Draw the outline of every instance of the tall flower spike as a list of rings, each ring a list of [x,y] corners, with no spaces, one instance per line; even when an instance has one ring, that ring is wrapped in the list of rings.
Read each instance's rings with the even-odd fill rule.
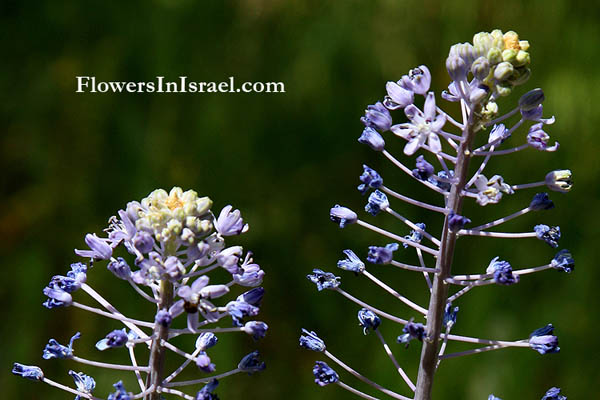
[[[170,393],[186,399],[217,400],[214,390],[217,381],[212,381],[193,396],[178,389],[197,385],[198,378],[187,381],[175,379],[193,360],[192,372],[207,382],[205,373],[217,372],[217,368],[206,351],[217,343],[215,332],[242,332],[257,340],[264,338],[268,329],[266,322],[245,320],[258,315],[264,288],[245,289],[260,284],[265,274],[253,260],[253,254],[239,246],[226,247],[224,237],[246,233],[248,228],[239,211],[230,206],[224,207],[216,219],[211,209],[212,201],[207,197],[201,197],[194,191],[176,187],[168,191],[157,189],[139,202],[131,202],[110,219],[105,237],[90,233],[85,236],[87,250],[76,250],[76,254],[98,263],[105,259],[107,270],[118,279],[127,281],[143,301],[150,302],[152,320],[146,321],[126,316],[87,283],[91,267],[81,262],[72,263],[66,275],[54,275],[43,292],[48,298],[43,305],[48,308],[68,306],[79,308],[120,322],[125,327],[113,330],[95,344],[100,351],[126,346],[128,350],[127,365],[88,360],[74,355],[73,344],[80,334],[75,334],[66,346],[51,338],[41,354],[44,359],[70,359],[74,362],[136,374],[141,388],[137,394],[129,393],[120,381],[114,384],[114,391],[108,395],[108,400],[132,400],[136,398],[159,400]],[[84,372],[68,372],[74,379],[75,389],[56,383],[45,377],[39,368],[15,363],[13,373],[78,394],[77,399],[91,398],[97,382]],[[255,373],[265,368],[265,363],[259,360],[257,352],[252,352],[242,359],[237,368],[218,372],[218,376],[225,377],[241,372]],[[181,366],[168,375],[165,367],[172,364],[165,362],[168,352],[187,355]],[[82,291],[105,310],[73,300]],[[222,282],[212,279],[209,275],[215,268],[231,277]],[[229,316],[235,326],[221,329],[213,324]],[[134,352],[135,346],[146,346],[150,352]],[[149,354],[147,361],[135,359],[142,353]],[[177,348],[170,340],[182,336],[175,341],[184,348]],[[233,299],[222,299],[233,294]]]
[[[395,222],[407,225],[399,228],[393,223],[377,226],[360,219],[354,211],[337,205],[330,210],[330,218],[342,228],[354,225],[367,229],[391,243],[385,246],[370,246],[366,261],[377,264],[389,264],[391,268],[373,268],[380,276],[375,276],[351,249],[343,250],[346,258],[338,261],[338,267],[376,285],[390,301],[380,297],[376,308],[340,287],[340,277],[316,268],[307,278],[320,290],[330,289],[359,306],[358,319],[364,333],[374,334],[410,392],[410,398],[392,391],[355,370],[333,354],[337,347],[335,341],[328,341],[328,347],[312,332],[304,331],[300,346],[318,351],[373,389],[398,400],[431,400],[435,376],[448,359],[510,347],[530,348],[542,354],[560,351],[552,324],[534,332],[530,338],[513,341],[462,336],[450,334],[458,313],[457,301],[470,292],[489,285],[512,285],[534,273],[553,268],[568,273],[574,270],[574,259],[568,250],[561,250],[545,265],[514,270],[510,263],[497,257],[492,259],[484,273],[455,274],[453,264],[456,251],[468,251],[469,247],[457,245],[457,240],[512,239],[506,257],[516,264],[524,262],[514,240],[537,238],[556,248],[561,235],[560,228],[537,223],[532,231],[510,232],[495,227],[533,211],[551,210],[555,206],[547,193],[530,194],[531,201],[512,214],[478,222],[473,228],[462,207],[474,202],[484,206],[512,200],[508,197],[516,191],[545,186],[551,191],[568,192],[572,186],[572,175],[569,169],[550,171],[543,181],[513,185],[505,182],[500,171],[490,170],[498,156],[518,153],[530,147],[549,154],[559,149],[558,142],[551,143],[546,126],[555,122],[554,117],[544,118],[544,92],[537,87],[515,100],[511,111],[502,114],[499,98],[511,95],[514,88],[525,83],[531,75],[529,43],[513,31],[496,30],[474,34],[472,41],[452,45],[444,62],[451,80],[441,95],[442,99],[460,104],[459,118],[443,110],[431,88],[431,73],[427,67],[421,66],[386,84],[384,100],[368,106],[361,119],[365,127],[359,141],[385,157],[388,161],[439,197],[430,201],[416,200],[424,194],[406,195],[396,190],[405,186],[403,181],[385,180],[372,168],[364,166],[358,189],[362,194],[370,193],[365,211],[373,215],[392,215]],[[380,317],[397,324],[397,342],[405,345],[422,346],[416,381],[406,373],[380,328]],[[426,309],[403,294],[402,279],[386,282],[391,273],[400,269],[423,274],[428,304]],[[341,381],[333,369],[318,360],[313,370],[316,383],[322,386],[333,383],[362,398],[375,399],[380,397],[365,393]],[[420,213],[389,208],[392,198],[437,214],[439,219],[427,219],[427,226],[414,220]],[[394,155],[391,140],[398,136],[404,152],[401,158]],[[455,341],[470,343],[474,348],[448,353]],[[396,316],[387,308],[395,310],[398,299],[412,314]],[[551,389],[543,400],[564,400],[556,390]],[[515,147],[505,147],[514,138],[523,138]],[[487,400],[501,400],[491,394]],[[405,156],[414,156],[413,160],[404,161]],[[405,250],[397,253],[400,242]],[[530,168],[525,162],[520,169]]]

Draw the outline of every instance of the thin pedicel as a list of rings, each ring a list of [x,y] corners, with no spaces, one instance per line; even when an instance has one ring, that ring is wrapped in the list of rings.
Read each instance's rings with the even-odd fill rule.
[[[89,250],[75,250],[76,254],[90,260],[88,264],[79,262],[73,264],[66,276],[55,275],[43,292],[48,298],[43,305],[49,309],[72,306],[121,322],[126,328],[111,331],[95,345],[99,352],[126,346],[131,365],[111,364],[82,358],[74,354],[74,341],[80,337],[79,333],[74,335],[66,346],[51,338],[43,352],[43,359],[69,359],[81,364],[133,373],[140,390],[135,395],[124,388],[122,380],[114,384],[115,391],[108,396],[108,400],[161,399],[164,393],[189,400],[215,400],[219,397],[214,393],[220,379],[242,372],[253,373],[266,368],[256,351],[245,356],[235,368],[218,373],[207,351],[219,342],[215,334],[242,332],[257,340],[265,336],[268,326],[262,321],[245,321],[257,315],[264,291],[260,286],[265,272],[253,261],[251,251],[244,256],[242,246],[225,247],[225,237],[240,235],[248,230],[238,210],[226,205],[217,218],[211,212],[212,201],[207,197],[198,197],[196,192],[175,187],[168,193],[162,189],[156,190],[140,202],[129,202],[126,208],[110,219],[106,239],[90,233],[84,238]],[[108,262],[107,269],[117,277],[130,283],[134,290],[156,310],[154,321],[144,321],[126,316],[86,283],[88,270],[103,260]],[[28,379],[41,381],[86,399],[101,399],[92,395],[96,385],[93,378],[81,372],[69,371],[75,382],[76,389],[47,379],[39,367],[15,363],[12,372]],[[182,335],[196,336],[195,349],[190,353],[173,345],[169,340]],[[214,284],[206,274],[220,267],[231,275],[231,281],[224,284]],[[186,360],[172,372],[165,371],[164,361],[169,351]],[[219,306],[212,303],[234,290],[233,285],[250,288],[231,301]],[[193,361],[200,378],[186,381],[174,380]],[[104,309],[73,301],[73,294],[80,289]],[[137,344],[150,348],[150,356],[146,364],[140,365],[134,351]],[[123,247],[134,259],[132,269],[124,258],[112,255],[118,247]],[[205,385],[192,396],[172,387]],[[215,325],[225,317],[231,317],[233,327],[220,327]],[[185,327],[173,328],[180,315],[186,315]]]
[[[466,236],[512,239],[539,239],[553,248],[559,247],[561,228],[540,223],[524,232],[489,231],[528,213],[553,209],[554,205],[547,193],[536,193],[529,204],[506,216],[473,224],[463,213],[463,201],[471,199],[481,206],[491,206],[517,191],[544,186],[555,192],[568,192],[573,184],[570,170],[551,170],[540,182],[508,184],[501,175],[488,172],[492,157],[532,150],[551,152],[558,150],[558,143],[550,144],[546,127],[554,123],[554,117],[543,119],[544,92],[534,88],[519,99],[518,106],[503,115],[499,115],[498,99],[511,94],[513,88],[526,82],[530,74],[529,42],[520,39],[516,33],[496,31],[476,33],[472,43],[461,43],[451,47],[445,64],[452,82],[441,95],[443,100],[460,103],[462,120],[456,119],[442,109],[430,87],[432,75],[426,65],[415,68],[396,82],[386,83],[387,95],[381,102],[368,106],[361,120],[365,127],[358,140],[381,154],[402,171],[443,198],[424,201],[399,193],[373,169],[364,165],[358,189],[363,195],[372,190],[365,209],[370,215],[390,214],[408,226],[409,234],[388,231],[362,219],[351,209],[338,204],[330,210],[330,218],[342,228],[354,225],[364,227],[381,236],[387,244],[369,247],[366,259],[369,263],[391,266],[424,274],[429,296],[428,308],[418,305],[369,271],[359,256],[351,250],[344,250],[346,258],[338,262],[338,268],[367,278],[405,306],[404,310],[412,313],[406,319],[372,306],[341,288],[341,278],[317,268],[308,277],[321,290],[328,289],[339,293],[360,307],[358,319],[365,335],[374,332],[404,383],[398,390],[390,390],[369,379],[340,360],[314,332],[300,338],[301,346],[321,353],[354,376],[387,396],[398,399],[430,400],[435,375],[443,360],[510,347],[530,348],[542,354],[559,352],[558,339],[551,324],[534,331],[528,338],[514,341],[487,339],[451,334],[459,308],[451,304],[478,286],[516,284],[528,274],[553,269],[564,272],[574,271],[574,261],[568,249],[560,250],[547,264],[516,269],[504,257],[518,264],[518,256],[506,254],[492,258],[485,271],[459,275],[451,273],[456,241]],[[397,325],[398,343],[405,346],[422,343],[421,358],[415,384],[393,354],[402,348],[389,346],[380,329],[381,317]],[[408,220],[391,201],[398,200],[444,216],[441,233],[437,236],[429,226]],[[316,383],[321,386],[335,384],[367,400],[376,398],[341,381],[337,372],[324,362],[318,360],[313,371]],[[414,170],[406,165],[386,149],[386,140],[382,134],[389,132],[405,141],[404,152],[406,156],[417,156]],[[415,251],[420,265],[411,265],[395,259],[395,253],[401,246]],[[459,352],[446,352],[456,341],[482,346]],[[542,399],[566,399],[557,388],[551,388]],[[404,110],[405,122],[393,124],[392,113],[398,110]],[[480,161],[473,175],[469,176],[469,164]],[[500,148],[514,136],[518,142],[511,147]],[[525,139],[518,140],[520,127],[526,129]],[[420,96],[424,99],[421,108],[414,103]],[[426,157],[439,164],[438,173]],[[518,115],[519,119],[510,126],[510,118]],[[491,394],[488,400],[500,400]],[[457,129],[456,134],[447,130]]]

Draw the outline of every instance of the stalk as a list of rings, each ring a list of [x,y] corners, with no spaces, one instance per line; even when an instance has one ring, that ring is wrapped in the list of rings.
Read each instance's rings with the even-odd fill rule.
[[[448,224],[448,214],[444,222],[440,249],[435,268],[439,271],[434,277],[427,317],[427,335],[423,342],[414,400],[431,400],[432,386],[438,358],[440,333],[443,333],[443,320],[445,308],[448,297],[448,284],[443,281],[451,275],[451,270],[457,233],[450,231]],[[472,111],[469,118],[465,123],[462,137],[464,139],[459,148],[455,172],[455,177],[459,180],[451,188],[446,207],[456,214],[461,215],[463,199],[462,192],[466,185],[469,164],[472,154],[472,146],[478,122],[477,118],[471,118],[476,113]]]

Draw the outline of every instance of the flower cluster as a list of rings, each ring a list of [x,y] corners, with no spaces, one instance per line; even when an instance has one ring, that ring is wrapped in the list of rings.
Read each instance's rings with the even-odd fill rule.
[[[154,191],[140,202],[131,202],[110,219],[106,238],[91,233],[85,236],[86,249],[74,251],[90,262],[75,262],[66,276],[58,275],[53,277],[43,292],[47,299],[43,305],[49,309],[72,306],[83,309],[123,323],[125,328],[110,331],[96,343],[97,350],[102,351],[124,347],[128,349],[131,365],[109,364],[85,359],[75,355],[73,342],[81,336],[77,332],[66,346],[51,338],[43,352],[43,359],[71,359],[79,363],[135,373],[139,384],[139,394],[133,394],[126,390],[121,381],[114,384],[115,391],[109,395],[108,400],[128,400],[141,397],[157,400],[165,394],[201,400],[217,400],[215,391],[219,379],[240,372],[254,373],[265,368],[256,350],[242,358],[236,368],[211,375],[219,369],[211,360],[209,352],[218,342],[217,333],[242,332],[257,340],[265,337],[268,327],[266,323],[251,319],[257,316],[264,291],[261,286],[264,272],[253,260],[251,251],[245,253],[241,246],[226,247],[224,238],[241,234],[249,230],[238,211],[227,205],[216,218],[211,211],[212,201],[207,197],[199,197],[195,191],[175,187],[170,192],[160,189]],[[156,310],[154,321],[144,321],[125,316],[86,283],[87,274],[93,263],[96,268],[100,260],[106,260],[108,270],[118,278],[128,282],[141,298],[151,303]],[[49,380],[38,367],[15,363],[13,373],[29,379],[40,380],[75,394],[80,398],[89,398],[95,387],[95,379],[80,372],[69,371],[75,382],[74,389]],[[168,374],[164,370],[164,359],[169,351],[183,357],[183,365]],[[196,337],[192,351],[187,352],[170,343],[170,339],[183,335]],[[176,381],[176,377],[193,361],[200,378],[188,381]],[[84,292],[105,310],[73,301],[73,294],[77,291]],[[138,363],[134,349],[136,345],[146,346],[150,352],[148,364]],[[173,388],[206,383],[193,397]],[[212,282],[209,272],[219,270],[230,279],[224,282]],[[236,285],[242,287],[242,292],[229,302],[221,299],[233,292]],[[224,318],[231,318],[231,327],[220,328],[214,325]],[[131,255],[131,260],[115,255],[120,247]],[[185,322],[180,321],[180,316],[185,316]]]
[[[360,120],[364,127],[358,140],[383,156],[408,176],[435,192],[442,200],[437,204],[412,198],[393,189],[372,166],[363,165],[358,191],[368,197],[364,210],[373,217],[388,214],[407,226],[407,231],[391,232],[359,218],[358,214],[347,206],[335,205],[330,211],[331,220],[343,228],[355,225],[369,229],[381,237],[381,241],[368,247],[366,261],[375,265],[373,270],[392,267],[421,272],[429,289],[429,306],[425,308],[405,296],[369,271],[358,252],[348,249],[344,250],[345,258],[336,263],[339,268],[370,280],[388,294],[408,307],[413,315],[403,318],[374,307],[344,290],[340,277],[318,268],[307,277],[321,291],[325,289],[339,293],[359,306],[358,319],[364,335],[374,331],[406,386],[406,393],[398,393],[385,388],[359,373],[332,354],[315,332],[302,331],[300,346],[319,352],[376,390],[396,399],[430,400],[434,376],[441,362],[450,358],[510,347],[530,348],[542,354],[557,353],[560,349],[551,324],[533,332],[529,338],[511,341],[454,335],[450,333],[456,323],[458,308],[452,304],[475,287],[493,284],[504,286],[517,284],[527,274],[552,269],[569,273],[575,268],[571,252],[563,248],[545,265],[527,268],[514,268],[504,257],[518,263],[517,254],[504,254],[493,258],[489,264],[482,259],[483,273],[460,275],[451,273],[455,244],[459,238],[467,237],[525,239],[537,238],[554,248],[559,247],[561,232],[559,227],[539,223],[527,232],[496,232],[491,229],[527,213],[554,209],[554,204],[546,192],[534,193],[532,200],[510,215],[474,226],[472,220],[464,215],[463,206],[469,199],[481,206],[491,206],[520,191],[541,186],[556,192],[568,192],[572,186],[571,171],[565,169],[548,172],[538,182],[518,184],[508,183],[500,174],[484,172],[493,157],[524,151],[555,152],[559,147],[558,143],[551,144],[547,129],[556,119],[543,117],[544,92],[540,89],[533,89],[521,96],[515,108],[501,115],[497,99],[511,94],[516,86],[524,84],[530,76],[529,43],[510,30],[476,33],[471,43],[461,43],[451,46],[445,65],[451,80],[441,99],[460,104],[461,118],[455,118],[440,107],[440,100],[431,89],[432,74],[426,65],[418,66],[396,80],[387,82],[384,98],[367,107]],[[383,319],[398,325],[390,328],[395,330],[398,344],[406,346],[413,341],[423,346],[416,385],[399,364],[393,352],[402,350],[388,346],[381,328]],[[396,200],[440,214],[440,235],[433,234],[432,227],[405,217],[396,209]],[[369,399],[375,398],[343,382],[337,373],[322,361],[318,361],[313,371],[318,385],[336,384],[358,396]],[[394,156],[385,146],[392,134],[402,140],[404,156],[415,157],[413,168]],[[446,350],[454,340],[484,346],[447,355]],[[417,265],[406,263],[401,258],[409,251],[416,252]],[[559,389],[549,389],[544,399],[561,398]],[[478,161],[478,165],[470,176],[470,165]],[[521,140],[513,147],[506,147],[514,139]],[[518,135],[521,125],[526,129],[524,134]]]

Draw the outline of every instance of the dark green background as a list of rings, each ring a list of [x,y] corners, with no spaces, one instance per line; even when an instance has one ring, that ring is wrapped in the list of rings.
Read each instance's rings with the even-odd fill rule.
[[[0,300],[3,307],[0,386],[6,399],[69,399],[72,395],[14,377],[9,372],[13,361],[41,365],[49,378],[72,384],[66,373],[75,363],[40,360],[42,348],[50,336],[64,343],[78,329],[85,335],[76,345],[76,353],[95,359],[125,361],[123,353],[97,354],[92,345],[118,324],[72,309],[44,310],[41,290],[53,274],[64,273],[87,232],[100,232],[109,217],[131,200],[140,199],[156,188],[188,187],[213,198],[216,210],[229,203],[240,209],[252,228],[248,234],[230,241],[251,249],[266,272],[266,294],[261,316],[271,326],[267,338],[256,345],[245,335],[224,336],[211,352],[221,372],[235,365],[244,353],[258,346],[269,368],[254,377],[240,376],[225,379],[217,392],[224,399],[343,399],[351,396],[337,387],[318,388],[310,372],[318,354],[298,349],[297,340],[301,326],[317,330],[333,352],[370,378],[407,393],[373,334],[364,338],[356,323],[356,307],[332,292],[318,293],[304,276],[317,265],[333,271],[343,249],[352,247],[364,258],[367,245],[388,242],[355,226],[341,231],[328,220],[328,208],[339,201],[358,210],[366,202],[355,189],[363,162],[380,171],[389,187],[434,203],[441,201],[356,140],[362,129],[359,119],[365,106],[383,97],[385,81],[397,79],[415,65],[428,64],[433,74],[433,89],[439,93],[449,81],[443,64],[450,44],[471,40],[473,33],[494,28],[516,31],[531,43],[533,78],[501,107],[507,111],[527,88],[542,87],[546,94],[545,113],[558,119],[547,131],[563,145],[557,154],[528,151],[494,160],[486,171],[501,173],[510,184],[536,181],[553,168],[571,168],[577,184],[570,195],[552,193],[557,209],[527,216],[501,228],[510,231],[527,230],[536,223],[560,224],[563,234],[560,246],[572,249],[578,268],[571,276],[552,271],[526,277],[516,286],[478,288],[459,302],[461,309],[455,333],[491,338],[520,339],[550,321],[557,327],[562,353],[544,356],[527,349],[512,349],[443,362],[434,389],[434,399],[486,399],[489,393],[508,399],[539,399],[551,385],[561,386],[570,399],[594,398],[598,389],[598,239],[597,138],[599,11],[593,2],[504,0],[500,2],[376,1],[297,1],[265,0],[219,1],[164,0],[115,2],[3,1],[1,7],[3,60],[0,64],[1,178],[0,245],[4,274]],[[286,94],[75,94],[76,75],[96,76],[98,80],[147,81],[160,74],[172,79],[184,75],[198,81],[283,81]],[[466,239],[458,244],[455,271],[482,271],[496,254],[520,267],[545,264],[555,252],[537,240]],[[128,315],[151,319],[151,312],[122,281],[115,280],[100,263],[89,275],[89,282]],[[345,289],[400,316],[411,317],[406,309],[365,280],[341,273]],[[422,276],[373,265],[370,270],[421,304],[426,304]],[[484,208],[469,203],[465,211],[476,223],[488,221],[522,208],[535,191],[530,190]],[[415,376],[420,345],[413,343],[407,351],[393,342],[400,329],[385,321],[381,329],[411,376]],[[410,218],[427,222],[433,232],[439,232],[439,217],[394,201],[391,206]],[[109,384],[119,377],[83,367],[98,380],[97,396],[106,396]],[[384,216],[363,217],[406,235],[406,227]],[[387,135],[390,149],[400,156],[403,143]],[[345,382],[364,389],[362,385],[337,368]],[[511,143],[522,144],[523,130]],[[91,304],[83,293],[77,299]]]

